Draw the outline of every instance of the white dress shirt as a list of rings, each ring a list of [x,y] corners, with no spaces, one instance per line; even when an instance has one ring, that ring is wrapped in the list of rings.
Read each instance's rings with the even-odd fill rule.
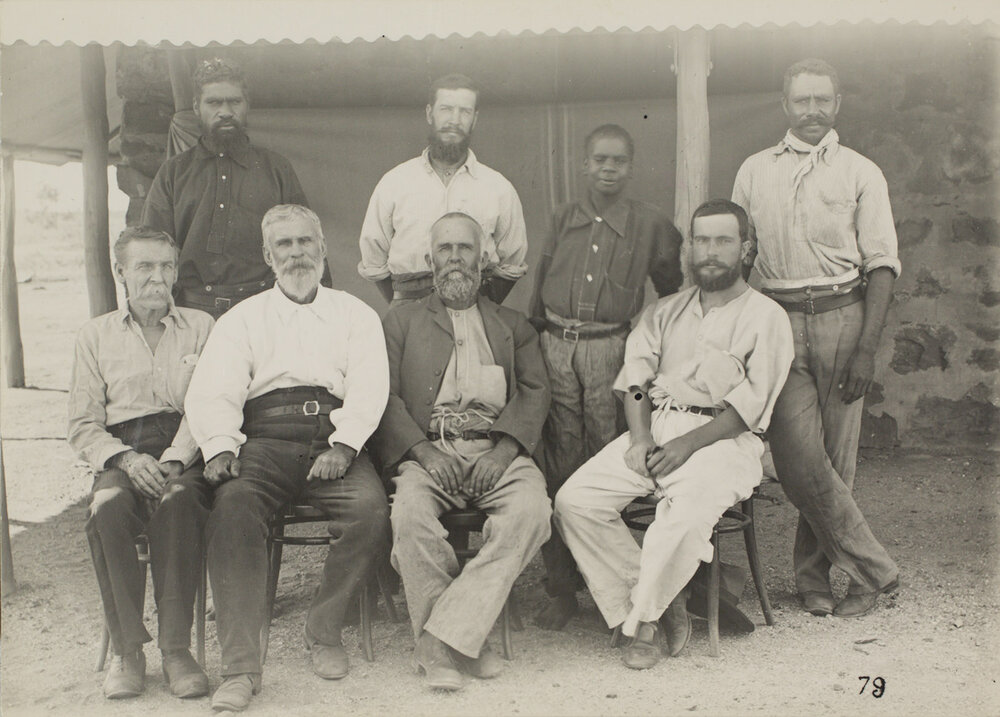
[[[337,441],[359,451],[379,423],[387,401],[389,386],[388,364],[381,324],[377,313],[362,301],[345,292],[320,286],[314,300],[308,304],[293,303],[277,285],[234,306],[217,321],[192,378],[185,403],[190,429],[206,461],[226,450],[236,453],[247,437],[241,432],[244,404],[249,400],[276,389],[297,386],[319,386],[343,401],[343,406],[329,413],[334,429],[328,440],[331,446]]]
[[[373,190],[361,232],[359,273],[368,280],[377,281],[393,275],[430,274],[425,258],[430,252],[430,226],[448,212],[458,211],[472,216],[482,227],[484,234],[483,251],[488,254],[488,266],[492,274],[514,281],[526,273],[527,239],[522,207],[514,186],[498,172],[478,162],[474,153],[469,149],[467,160],[446,185],[434,171],[426,148],[420,156],[402,163],[385,174]]]

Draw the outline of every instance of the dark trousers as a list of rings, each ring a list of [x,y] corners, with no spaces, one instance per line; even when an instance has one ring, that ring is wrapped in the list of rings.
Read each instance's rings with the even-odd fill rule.
[[[143,624],[144,573],[135,549],[136,538],[143,532],[148,536],[151,568],[158,619],[158,645],[164,650],[189,648],[195,595],[200,581],[203,524],[198,507],[198,495],[177,482],[169,483],[159,501],[146,498],[133,485],[126,474],[117,468],[98,472],[95,478],[85,529],[92,556],[113,651],[117,654],[131,652],[152,639]],[[157,458],[171,443],[180,421],[179,414],[156,414],[109,427],[109,432],[137,451]]]
[[[240,450],[240,476],[212,490],[198,471],[183,478],[203,494],[202,509],[207,517],[206,533],[208,569],[211,581],[222,660],[221,674],[260,673],[260,632],[266,613],[267,539],[268,523],[278,509],[292,501],[309,503],[329,516],[328,531],[332,539],[324,567],[322,580],[310,608],[305,627],[309,640],[325,644],[338,644],[347,606],[357,595],[374,562],[388,551],[390,536],[386,492],[364,450],[355,459],[342,480],[305,480],[316,457],[330,447],[326,441],[333,429],[327,414],[312,416],[298,415],[246,421],[242,430],[249,437]]]

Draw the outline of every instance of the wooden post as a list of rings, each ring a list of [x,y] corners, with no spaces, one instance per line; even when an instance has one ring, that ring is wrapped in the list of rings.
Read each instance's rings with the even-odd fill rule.
[[[85,268],[87,279],[89,304],[91,316],[101,315],[117,308],[115,284],[111,270],[109,239],[108,198],[108,149],[109,129],[107,111],[105,79],[106,75],[103,48],[96,43],[80,48],[81,68],[81,87],[84,117],[84,142],[82,160],[84,191],[84,226]]]
[[[709,118],[707,99],[707,80],[710,69],[708,35],[704,28],[695,27],[677,33],[676,38],[674,71],[677,76],[677,111],[678,115],[675,192],[675,224],[689,241],[690,217],[694,210],[709,197],[709,163],[710,153]]]
[[[0,305],[0,314],[3,370],[7,386],[16,388],[25,387],[25,377],[23,351],[19,321],[18,292],[14,257],[15,203],[14,170],[14,156],[8,152],[3,152],[0,156],[0,186],[2,186],[2,199],[0,199],[0,214],[2,214],[2,226],[0,230]]]
[[[184,50],[174,49],[167,51],[167,57],[168,69],[174,104],[174,111],[178,112],[193,109],[194,87],[191,68],[188,60],[188,53]]]
[[[2,523],[2,531],[0,551],[0,597],[6,597],[16,591],[17,585],[14,576],[6,494],[5,475],[3,463],[2,438],[0,438],[0,523]]]

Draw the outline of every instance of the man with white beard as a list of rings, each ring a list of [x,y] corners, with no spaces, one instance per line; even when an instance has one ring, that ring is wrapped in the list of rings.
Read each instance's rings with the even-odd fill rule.
[[[215,710],[244,710],[261,685],[260,629],[266,613],[266,526],[275,512],[290,501],[310,503],[329,516],[330,547],[322,579],[305,622],[305,638],[315,674],[328,680],[345,677],[349,666],[340,635],[346,609],[368,576],[372,565],[388,549],[388,509],[385,491],[364,448],[382,416],[389,388],[384,339],[377,314],[360,300],[344,292],[320,286],[326,251],[319,220],[313,211],[299,205],[279,205],[266,212],[262,222],[264,261],[275,271],[276,286],[235,306],[218,321],[192,379],[185,406],[193,435],[205,459],[204,480],[198,480],[208,515],[206,531],[207,557],[216,610],[224,680],[211,701]]]
[[[518,575],[550,534],[551,509],[544,478],[530,456],[535,449],[549,406],[549,386],[537,335],[523,314],[497,305],[479,292],[480,272],[488,259],[482,245],[482,229],[472,217],[455,211],[440,218],[431,226],[427,266],[432,268],[436,293],[419,301],[391,309],[384,320],[390,370],[390,395],[384,416],[371,446],[394,482],[392,563],[402,577],[416,643],[414,660],[432,689],[453,690],[463,687],[462,672],[483,679],[497,676],[502,666],[485,641]],[[486,511],[483,548],[461,569],[438,517],[451,509],[468,507]]]

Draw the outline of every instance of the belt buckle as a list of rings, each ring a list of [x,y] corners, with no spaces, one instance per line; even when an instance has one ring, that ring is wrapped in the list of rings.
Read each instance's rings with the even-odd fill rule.
[[[812,315],[816,314],[813,297],[810,294],[804,303],[806,307],[806,313]]]
[[[309,416],[315,416],[319,414],[320,405],[318,401],[314,400],[310,400],[304,402],[302,406],[303,414]]]
[[[229,309],[232,304],[232,300],[228,298],[216,297],[214,300],[214,305],[216,310],[220,310],[225,311]]]
[[[575,343],[579,341],[579,332],[572,329],[564,328],[562,330],[562,339],[568,341]]]

